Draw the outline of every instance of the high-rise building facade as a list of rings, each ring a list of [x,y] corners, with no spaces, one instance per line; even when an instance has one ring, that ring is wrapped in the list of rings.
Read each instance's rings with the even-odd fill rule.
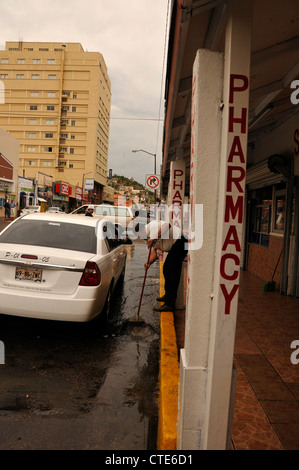
[[[33,43],[21,42],[7,42],[5,49],[0,51],[0,81],[1,85],[0,108],[0,127],[20,141],[19,176],[35,179],[38,172],[52,176],[54,181],[65,182],[79,189],[83,187],[86,179],[94,179],[94,188],[89,194],[93,202],[101,202],[103,189],[107,181],[110,112],[111,102],[111,85],[105,62],[101,53],[84,51],[80,43],[51,43],[37,42]]]

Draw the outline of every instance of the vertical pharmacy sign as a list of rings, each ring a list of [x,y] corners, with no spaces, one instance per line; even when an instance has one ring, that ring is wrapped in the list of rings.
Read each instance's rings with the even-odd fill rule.
[[[225,315],[230,315],[232,310],[236,311],[237,305],[241,251],[242,230],[243,224],[246,168],[247,134],[248,104],[249,80],[247,76],[242,74],[230,74],[229,81],[228,128],[226,154],[226,172],[224,213],[222,243],[220,262],[220,286],[222,298],[222,310]]]

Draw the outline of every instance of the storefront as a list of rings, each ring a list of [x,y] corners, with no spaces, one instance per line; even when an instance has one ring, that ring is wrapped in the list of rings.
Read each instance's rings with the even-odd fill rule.
[[[71,188],[69,184],[61,181],[59,182],[55,182],[54,184],[53,201],[53,206],[59,207],[64,211],[69,211],[70,200]]]
[[[16,202],[15,187],[15,182],[12,180],[7,179],[3,178],[0,178],[0,217],[4,217],[5,215],[4,205],[7,200],[10,204]],[[16,210],[14,209],[11,214],[11,216],[15,216],[14,211]]]
[[[10,213],[11,218],[16,216],[16,211],[18,195],[17,191],[18,181],[19,159],[19,141],[0,128],[0,217],[5,217],[5,210],[4,205],[6,201],[11,205]]]
[[[298,123],[298,118],[295,116],[263,138],[256,141],[249,152],[249,162],[256,162],[248,167],[246,180],[247,188],[247,206],[243,267],[266,282],[273,278],[282,294],[299,297],[299,263],[298,259],[299,235],[299,197],[298,144],[296,140]]]
[[[18,193],[19,211],[29,205],[34,205],[35,203],[35,195],[34,180],[29,178],[22,177],[18,177]]]
[[[40,172],[38,172],[37,175],[37,196],[41,201],[39,202],[45,202],[46,207],[50,207],[52,205],[53,195],[53,177]]]
[[[76,186],[75,189],[75,208],[77,208],[81,206],[82,199],[82,195],[83,191],[82,192],[82,187]]]
[[[4,155],[0,153],[0,167],[1,171],[0,184],[0,217],[5,215],[4,205],[6,201],[10,203],[15,203],[16,195],[16,185],[13,179],[13,173],[14,169],[12,164],[9,161]]]

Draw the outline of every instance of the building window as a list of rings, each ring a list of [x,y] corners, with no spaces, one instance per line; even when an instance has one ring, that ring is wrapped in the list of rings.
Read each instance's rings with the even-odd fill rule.
[[[2,58],[1,61],[2,64],[8,64],[9,63],[9,59],[7,58]]]
[[[45,136],[45,138],[53,138],[53,133],[46,133]]]
[[[34,64],[40,64],[41,62],[41,60],[39,59],[33,59],[32,62]]]
[[[31,77],[33,79],[39,79],[40,77],[40,75],[38,74],[32,74]]]
[[[51,167],[52,165],[51,161],[43,161],[43,166]]]
[[[54,92],[48,92],[47,95],[49,97],[55,97],[56,95],[56,93]]]
[[[72,108],[72,112],[76,112],[76,107],[73,106]]]
[[[73,119],[71,122],[71,126],[75,126],[75,121]]]
[[[8,74],[0,74],[0,79],[7,79],[8,78]]]
[[[55,64],[56,63],[55,59],[47,59],[47,64]]]
[[[28,122],[30,125],[34,125],[37,124],[37,120],[35,119],[29,119]]]
[[[37,106],[33,105],[31,105],[30,108],[30,110],[36,110],[39,108]]]
[[[28,152],[35,152],[36,150],[36,148],[34,147],[30,147],[30,145],[27,149]]]
[[[17,62],[19,64],[25,64],[25,59],[18,59]]]
[[[39,95],[39,93],[35,91],[31,91],[30,94],[31,97],[38,97]]]
[[[28,136],[29,139],[35,139],[36,137],[36,133],[29,133]]]
[[[70,148],[70,154],[74,154],[74,148]]]
[[[54,111],[55,109],[55,107],[53,106],[47,106],[47,110],[50,111]]]
[[[50,74],[48,75],[48,79],[56,79],[56,75]]]
[[[46,152],[52,152],[53,150],[53,148],[51,147],[45,147],[44,150]]]
[[[44,122],[48,125],[54,125],[54,121],[52,120],[47,120]]]
[[[24,74],[16,74],[16,79],[24,79]]]
[[[34,161],[30,160],[32,161],[27,161],[27,166],[35,166],[35,161]]]

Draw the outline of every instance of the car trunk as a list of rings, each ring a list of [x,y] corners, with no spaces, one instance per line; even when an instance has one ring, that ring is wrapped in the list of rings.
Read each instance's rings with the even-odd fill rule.
[[[0,287],[19,289],[25,291],[46,292],[56,294],[73,294],[77,288],[79,284],[87,261],[94,257],[93,254],[84,252],[68,250],[61,250],[36,246],[23,245],[19,251],[16,251],[16,246],[12,244],[1,244],[0,255]]]

